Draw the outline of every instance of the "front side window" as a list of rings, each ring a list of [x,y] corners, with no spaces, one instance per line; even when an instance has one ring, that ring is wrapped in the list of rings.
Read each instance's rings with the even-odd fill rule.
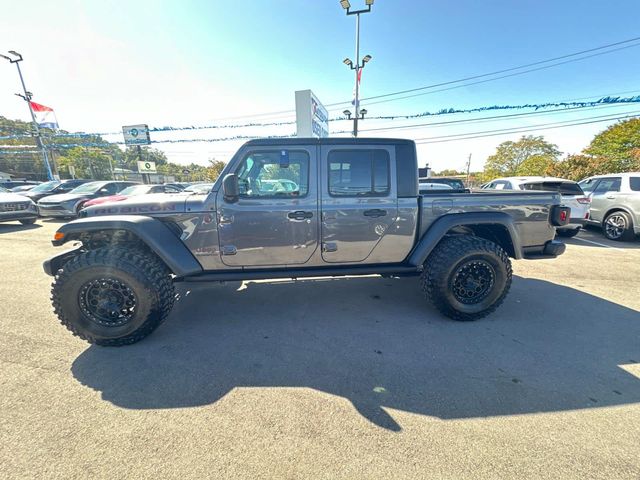
[[[308,192],[309,156],[306,151],[297,151],[280,150],[276,151],[254,152],[246,156],[236,171],[241,197],[254,197],[297,198],[306,196]]]
[[[613,177],[609,178],[602,178],[594,191],[595,194],[602,194],[608,192],[620,192],[621,181],[621,177]]]
[[[380,149],[374,150],[335,150],[330,152],[328,158],[328,180],[329,194],[333,196],[387,196],[390,191],[390,181],[389,176],[390,161],[388,151]]]

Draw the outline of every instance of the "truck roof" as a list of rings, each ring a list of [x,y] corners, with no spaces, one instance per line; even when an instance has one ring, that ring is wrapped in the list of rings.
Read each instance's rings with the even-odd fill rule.
[[[361,144],[372,145],[370,144],[381,145],[414,144],[413,140],[392,138],[365,138],[361,137],[355,138],[340,138],[336,137],[318,138],[303,138],[295,137],[293,138],[266,138],[250,140],[245,143],[245,145],[252,146],[296,145],[306,145],[310,144],[329,145],[357,145]]]

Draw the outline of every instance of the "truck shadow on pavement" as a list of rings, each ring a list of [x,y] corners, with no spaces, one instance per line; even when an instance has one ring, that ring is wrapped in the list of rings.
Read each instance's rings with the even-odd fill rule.
[[[0,223],[0,234],[10,233],[30,230],[37,229],[43,226],[37,223],[27,225],[23,225],[18,223],[14,224]]]
[[[102,393],[102,399],[127,409],[166,409],[212,404],[237,387],[306,387],[347,398],[361,415],[382,428],[397,432],[402,428],[384,407],[448,419],[565,411],[640,402],[640,380],[624,367],[640,362],[640,313],[571,288],[540,280],[516,278],[506,303],[490,317],[473,323],[457,323],[441,316],[423,300],[416,279],[353,278],[237,284],[181,291],[181,297],[166,324],[142,343],[117,349],[91,346],[73,362],[72,373],[79,382]]]

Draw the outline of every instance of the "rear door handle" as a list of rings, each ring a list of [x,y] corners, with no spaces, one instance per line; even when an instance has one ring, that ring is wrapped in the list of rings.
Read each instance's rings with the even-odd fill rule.
[[[386,210],[378,209],[370,209],[372,210],[367,210],[363,212],[364,216],[371,217],[380,217],[388,215]]]
[[[287,215],[289,219],[296,220],[302,220],[309,219],[313,217],[313,212],[307,211],[295,211],[293,212],[289,212],[288,215]]]

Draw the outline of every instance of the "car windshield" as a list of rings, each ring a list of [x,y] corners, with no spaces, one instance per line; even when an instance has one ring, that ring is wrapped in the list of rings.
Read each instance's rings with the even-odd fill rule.
[[[59,181],[49,181],[36,186],[32,190],[31,188],[31,192],[45,192],[51,190],[61,184],[61,182]]]
[[[106,185],[105,182],[90,182],[77,187],[70,191],[69,193],[76,194],[92,194],[97,192],[98,190]]]
[[[132,196],[145,194],[149,192],[153,186],[147,185],[133,185],[122,190],[118,195],[128,196]]]

